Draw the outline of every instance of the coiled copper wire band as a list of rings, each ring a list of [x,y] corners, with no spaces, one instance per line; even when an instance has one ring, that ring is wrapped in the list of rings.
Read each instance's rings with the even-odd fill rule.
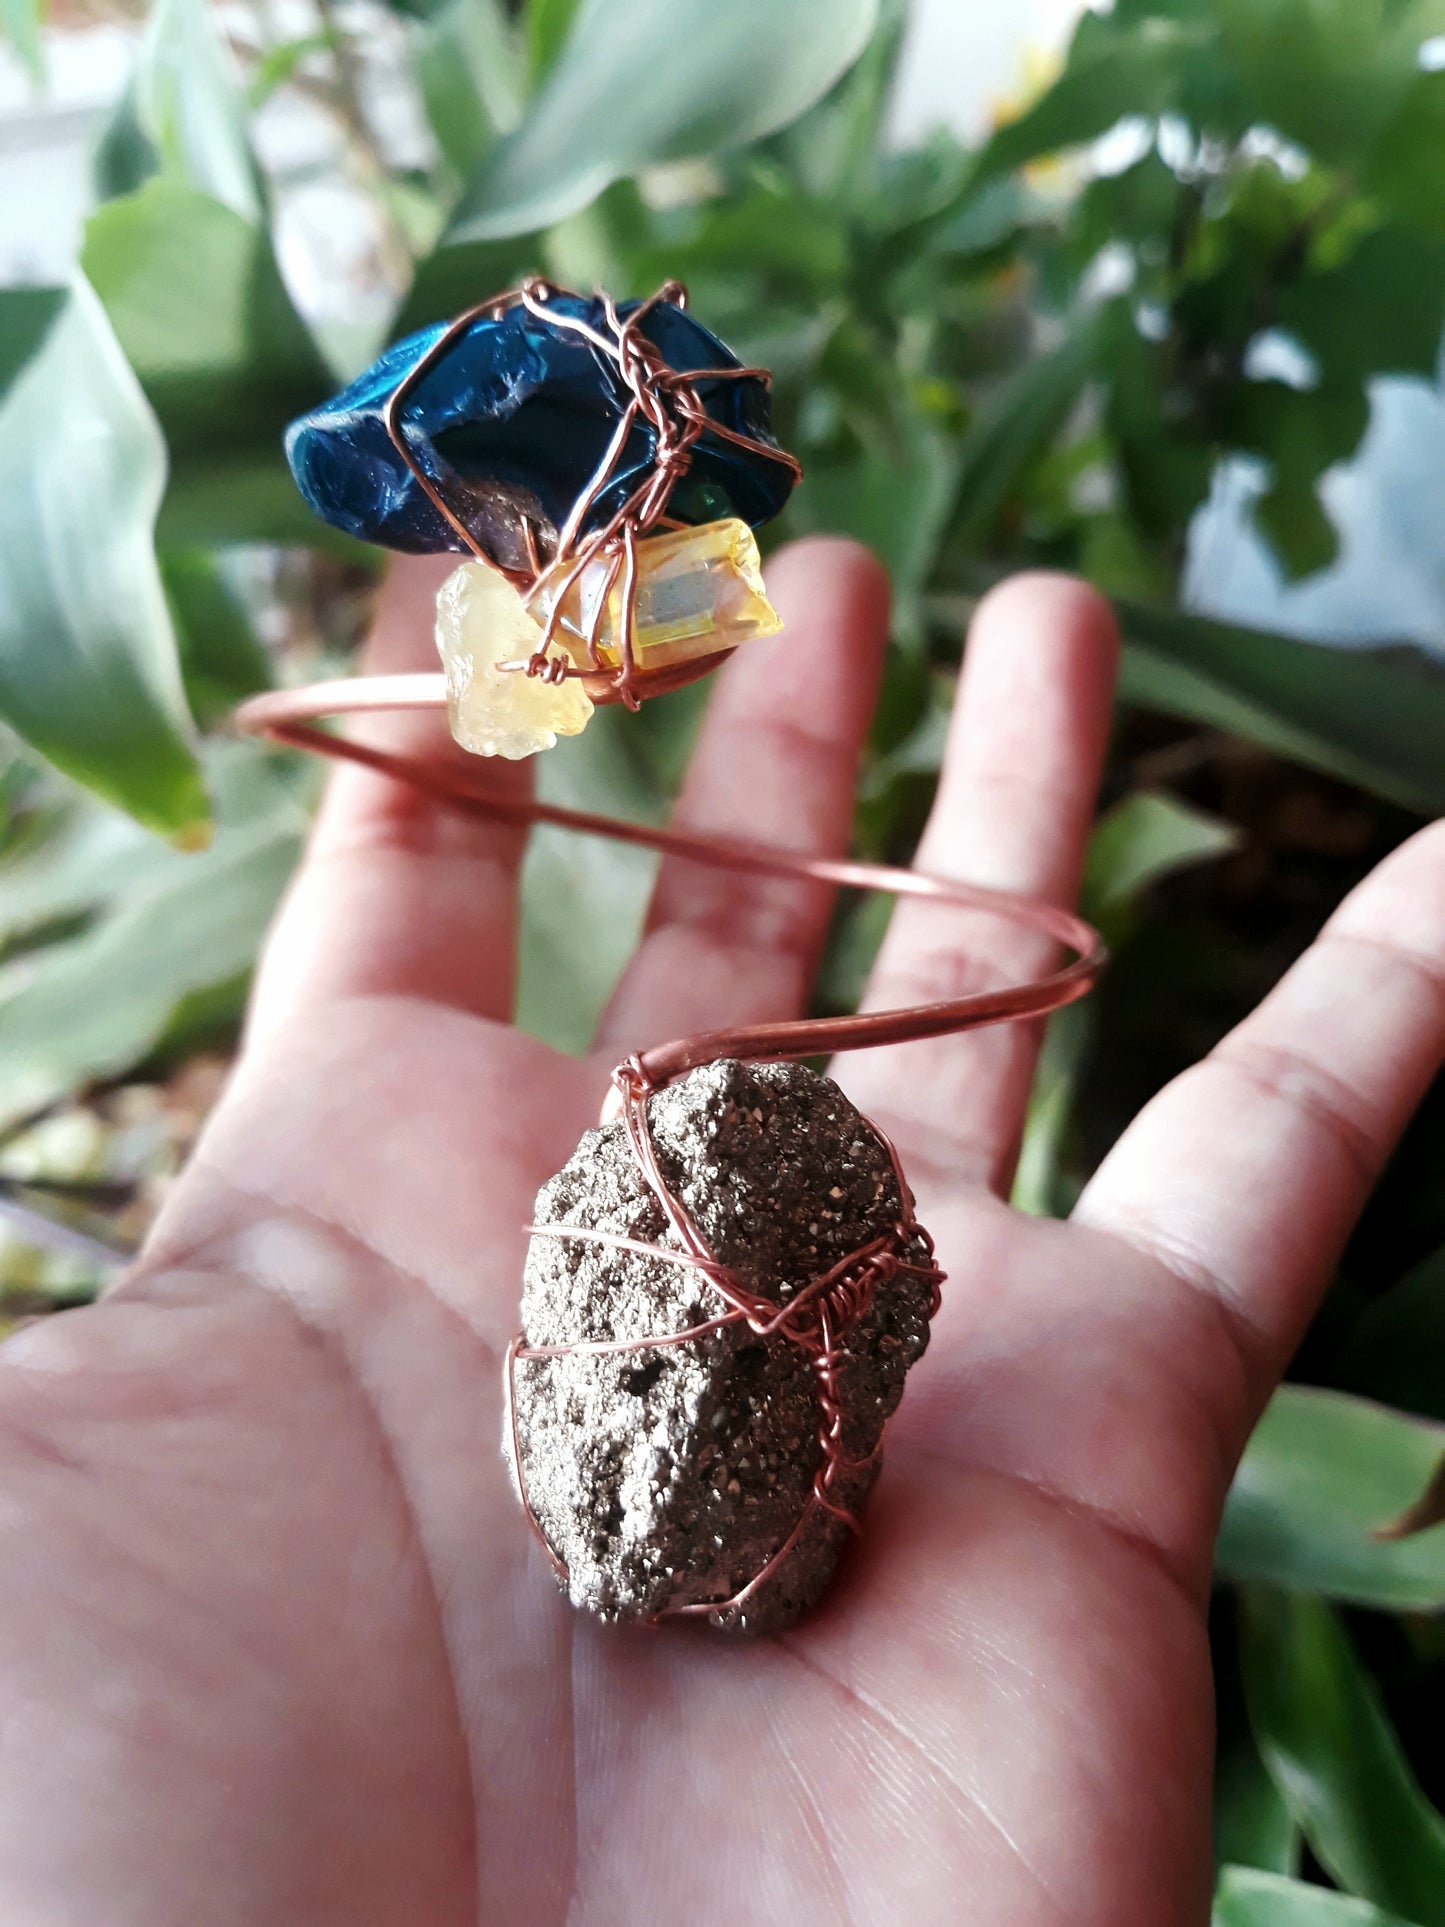
[[[506,798],[467,786],[426,759],[383,750],[319,727],[326,716],[445,706],[443,678],[418,675],[359,679],[259,695],[236,712],[237,726],[280,743],[342,759],[410,784],[452,809],[521,826],[544,824],[648,848],[669,856],[746,874],[873,890],[1003,917],[1076,951],[1075,960],[1033,981],[929,1004],[840,1017],[814,1017],[701,1032],[637,1052],[613,1073],[614,1095],[643,1178],[657,1200],[678,1248],[649,1245],[581,1226],[532,1225],[532,1235],[602,1243],[660,1258],[701,1274],[723,1303],[722,1312],[678,1333],[591,1344],[532,1346],[520,1332],[506,1353],[505,1395],[515,1474],[525,1516],[564,1585],[568,1574],[545,1535],[528,1495],[514,1406],[518,1364],[584,1354],[635,1351],[703,1340],[726,1325],[745,1322],[758,1337],[775,1337],[803,1352],[815,1375],[819,1399],[818,1465],[802,1512],[788,1535],[752,1577],[729,1597],[670,1607],[669,1614],[745,1624],[749,1600],[777,1572],[820,1509],[858,1527],[836,1490],[841,1477],[868,1464],[846,1457],[836,1381],[846,1332],[866,1313],[877,1288],[901,1271],[928,1280],[935,1311],[942,1281],[893,1145],[878,1131],[892,1159],[899,1201],[896,1220],[889,1230],[780,1304],[761,1298],[715,1257],[662,1176],[648,1124],[648,1096],[694,1067],[721,1058],[779,1060],[937,1037],[997,1022],[1041,1018],[1087,994],[1105,965],[1107,952],[1097,933],[1080,918],[1052,905],[920,872],[669,828],[658,829],[527,798]]]

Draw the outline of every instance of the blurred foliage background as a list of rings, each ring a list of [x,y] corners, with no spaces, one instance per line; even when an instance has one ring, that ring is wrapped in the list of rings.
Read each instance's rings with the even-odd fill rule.
[[[129,85],[94,154],[94,205],[70,282],[0,293],[0,1320],[85,1300],[140,1233],[221,1084],[256,949],[303,837],[316,775],[218,727],[239,696],[339,664],[362,630],[379,559],[310,520],[283,466],[281,427],[400,332],[541,269],[563,283],[642,293],[672,274],[743,358],[775,369],[779,432],[808,470],[777,538],[817,527],[854,533],[884,555],[896,584],[896,635],[857,810],[859,848],[906,861],[928,805],[969,611],[992,580],[1029,563],[1080,570],[1114,597],[1127,645],[1115,740],[1085,897],[1119,952],[1104,990],[1051,1028],[1018,1180],[1024,1209],[1061,1213],[1137,1104],[1210,1045],[1266,990],[1353,881],[1445,800],[1445,659],[1386,634],[1339,646],[1200,613],[1198,520],[1227,477],[1283,581],[1311,578],[1336,556],[1329,477],[1361,447],[1382,378],[1437,375],[1445,310],[1445,11],[1443,0],[1124,0],[1083,16],[1063,64],[979,144],[943,133],[902,152],[883,137],[906,10],[884,0],[397,0],[364,19],[319,0],[293,35],[266,3],[154,0]],[[1220,1733],[1216,1815],[1220,1927],[1445,1922],[1445,1777],[1437,1742],[1445,1709],[1445,1106],[1436,1093],[1394,1163],[1236,1482],[1221,1543],[1215,1621]],[[521,1019],[567,1048],[581,1045],[641,913],[648,861],[539,835],[528,863]],[[677,779],[705,689],[599,719],[541,771],[553,796],[658,817]],[[820,998],[835,1007],[855,997],[887,911],[874,901],[840,908]],[[364,240],[361,283],[288,242],[302,201],[324,241],[330,207]],[[2,0],[2,28],[44,85],[39,0]],[[268,135],[285,104],[309,117],[300,158]]]

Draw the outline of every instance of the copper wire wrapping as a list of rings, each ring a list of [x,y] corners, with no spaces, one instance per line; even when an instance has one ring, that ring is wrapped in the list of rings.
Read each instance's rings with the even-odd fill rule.
[[[656,1089],[640,1059],[634,1056],[612,1074],[622,1100],[621,1116],[642,1175],[682,1248],[677,1250],[590,1227],[548,1223],[528,1226],[531,1235],[595,1243],[666,1261],[703,1277],[727,1309],[680,1332],[625,1340],[582,1341],[564,1345],[532,1346],[519,1331],[508,1346],[505,1377],[506,1415],[517,1485],[525,1516],[564,1585],[568,1572],[548,1541],[528,1496],[515,1404],[515,1376],[518,1362],[587,1355],[613,1355],[678,1346],[742,1321],[758,1338],[780,1337],[803,1353],[814,1373],[819,1407],[819,1458],[809,1494],[794,1526],[755,1574],[729,1597],[664,1608],[655,1618],[705,1616],[745,1623],[746,1603],[783,1564],[820,1508],[859,1532],[859,1519],[833,1495],[840,1473],[862,1470],[882,1453],[883,1430],[865,1458],[849,1459],[842,1448],[846,1413],[837,1394],[842,1338],[869,1309],[878,1289],[902,1271],[927,1280],[931,1284],[930,1320],[939,1308],[944,1273],[933,1262],[933,1241],[914,1216],[914,1201],[892,1141],[871,1125],[889,1155],[900,1203],[892,1226],[781,1302],[751,1292],[739,1274],[716,1258],[661,1171],[648,1121],[647,1101]],[[929,1261],[925,1267],[905,1255],[920,1246]]]
[[[523,826],[546,824],[651,849],[673,857],[753,875],[873,890],[996,915],[1076,951],[1075,959],[1038,978],[935,1003],[835,1017],[809,1017],[695,1033],[639,1051],[613,1072],[613,1084],[638,1162],[682,1248],[678,1252],[584,1227],[532,1226],[533,1234],[608,1243],[701,1272],[723,1300],[725,1310],[679,1334],[575,1346],[532,1347],[515,1338],[507,1353],[505,1391],[523,1509],[559,1575],[564,1575],[527,1499],[515,1428],[514,1375],[518,1362],[579,1351],[624,1351],[684,1343],[742,1319],[761,1336],[781,1336],[809,1356],[818,1386],[820,1458],[812,1492],[792,1532],[756,1575],[728,1599],[673,1608],[679,1616],[742,1614],[747,1601],[787,1557],[819,1505],[856,1524],[831,1493],[847,1463],[842,1452],[843,1413],[835,1393],[839,1339],[864,1312],[882,1279],[908,1262],[899,1255],[912,1242],[933,1249],[912,1215],[912,1197],[893,1145],[879,1132],[893,1163],[900,1199],[899,1217],[888,1233],[858,1250],[782,1304],[759,1297],[713,1255],[659,1171],[645,1113],[647,1096],[696,1066],[721,1058],[772,1061],[933,1038],[1003,1021],[1039,1019],[1088,994],[1106,965],[1107,951],[1096,930],[1060,907],[921,872],[665,828],[656,829],[549,803],[479,791],[423,758],[386,751],[320,728],[317,719],[329,714],[434,706],[433,678],[400,676],[318,685],[308,690],[269,692],[244,704],[235,717],[240,728],[362,766],[401,781],[464,813]],[[931,1267],[934,1311],[943,1274]]]
[[[629,399],[601,461],[569,512],[549,565],[543,568],[532,524],[524,518],[523,529],[531,566],[530,576],[499,569],[521,583],[524,603],[530,603],[547,576],[555,589],[540,640],[530,658],[503,667],[555,682],[574,676],[585,680],[592,700],[618,700],[635,710],[641,701],[634,649],[638,575],[636,541],[657,527],[684,527],[665,513],[674,488],[689,466],[693,446],[705,432],[784,465],[800,478],[802,466],[787,452],[741,434],[709,416],[697,392],[697,382],[754,379],[770,387],[770,371],[759,368],[672,369],[640,329],[650,311],[663,301],[685,309],[688,295],[682,283],[669,280],[622,320],[612,296],[600,292],[608,333],[548,305],[560,291],[540,276],[529,276],[517,287],[479,303],[457,317],[391,392],[382,417],[392,443],[435,508],[478,560],[498,568],[424,467],[405,434],[402,411],[407,398],[475,322],[519,304],[549,326],[578,334],[614,363]],[[654,430],[655,451],[649,472],[601,529],[581,538],[582,523],[612,478],[639,417]],[[566,593],[599,558],[606,568],[584,641],[587,661],[579,666],[552,649]],[[618,665],[605,669],[598,652],[599,626],[619,573],[622,579]],[[715,665],[712,656],[685,665],[693,676]]]

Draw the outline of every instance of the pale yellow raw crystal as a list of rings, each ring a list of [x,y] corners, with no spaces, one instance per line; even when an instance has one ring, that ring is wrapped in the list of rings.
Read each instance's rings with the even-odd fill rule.
[[[572,678],[553,684],[517,671],[502,670],[500,664],[527,660],[541,642],[542,626],[511,582],[482,562],[465,562],[448,577],[438,594],[436,640],[446,675],[450,728],[458,743],[471,752],[517,760],[553,746],[559,736],[580,734],[591,718],[594,706],[578,679]]]
[[[728,519],[643,538],[637,545],[638,585],[634,650],[639,669],[650,670],[728,649],[751,638],[776,633],[783,624],[765,595],[756,541],[750,528],[739,519]],[[567,647],[580,665],[588,662],[584,641],[605,591],[597,653],[602,667],[615,668],[619,662],[623,602],[621,569],[607,593],[609,559],[599,558],[590,563],[573,586],[564,592],[560,627]],[[569,568],[559,563],[543,579],[532,605],[545,621]]]

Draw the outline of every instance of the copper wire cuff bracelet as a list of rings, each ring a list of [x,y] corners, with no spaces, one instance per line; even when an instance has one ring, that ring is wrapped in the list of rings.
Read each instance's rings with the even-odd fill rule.
[[[697,1066],[724,1056],[755,1061],[797,1058],[923,1040],[999,1022],[1042,1018],[1090,993],[1108,960],[1100,935],[1081,918],[1057,906],[923,872],[852,859],[803,854],[778,847],[669,828],[655,828],[536,800],[506,798],[460,785],[424,759],[386,751],[319,727],[322,718],[384,711],[445,709],[444,677],[424,673],[342,680],[256,696],[235,711],[235,727],[282,744],[357,764],[405,783],[464,813],[522,827],[544,825],[603,837],[696,863],[746,874],[887,893],[997,915],[1051,938],[1076,953],[1075,961],[1024,983],[934,1003],[848,1016],[803,1018],[699,1033],[651,1047],[629,1061],[653,1090]]]
[[[746,1626],[750,1600],[787,1559],[819,1509],[858,1529],[841,1487],[881,1449],[881,1438],[864,1461],[847,1457],[838,1384],[842,1337],[867,1310],[878,1287],[902,1271],[929,1285],[934,1312],[942,1281],[894,1146],[873,1126],[891,1158],[898,1196],[897,1217],[888,1230],[780,1303],[762,1297],[715,1256],[661,1173],[648,1120],[648,1097],[701,1064],[724,1058],[758,1062],[905,1043],[1006,1021],[1040,1019],[1088,994],[1106,964],[1106,947],[1088,923],[1059,907],[921,872],[678,830],[657,829],[531,799],[511,799],[470,789],[425,759],[383,750],[320,727],[321,719],[356,713],[445,707],[444,678],[423,674],[340,681],[256,696],[236,713],[236,727],[286,745],[349,761],[411,785],[452,809],[519,827],[542,824],[595,835],[742,874],[873,890],[1003,917],[1075,951],[1075,960],[1033,981],[938,1002],[850,1016],[804,1018],[702,1032],[637,1052],[615,1070],[603,1120],[620,1115],[643,1178],[660,1205],[677,1249],[580,1226],[533,1224],[531,1235],[590,1241],[667,1260],[706,1279],[722,1302],[722,1311],[679,1332],[635,1339],[540,1347],[514,1337],[506,1359],[506,1419],[519,1495],[528,1521],[564,1587],[569,1579],[528,1498],[516,1417],[517,1364],[578,1354],[642,1350],[694,1341],[742,1320],[760,1337],[776,1337],[797,1348],[812,1367],[818,1399],[818,1463],[804,1508],[788,1535],[751,1577],[728,1597],[668,1607],[664,1613]]]

